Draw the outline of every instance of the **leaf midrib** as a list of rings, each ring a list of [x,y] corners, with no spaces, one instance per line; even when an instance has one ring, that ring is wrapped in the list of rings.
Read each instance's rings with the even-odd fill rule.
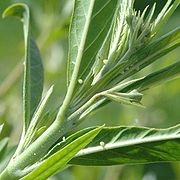
[[[180,135],[178,131],[177,135],[169,135],[171,136],[164,135],[167,137],[163,137],[159,138],[159,136],[157,137],[150,138],[150,137],[142,139],[134,140],[126,140],[122,142],[110,143],[105,144],[105,146],[103,147],[99,145],[100,146],[91,147],[83,149],[74,157],[77,157],[90,154],[104,151],[109,150],[125,147],[134,145],[141,144],[149,142],[156,142],[175,139],[179,139],[180,137]]]

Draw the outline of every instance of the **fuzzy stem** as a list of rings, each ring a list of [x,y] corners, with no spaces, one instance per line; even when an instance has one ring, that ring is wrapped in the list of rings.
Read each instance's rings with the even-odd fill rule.
[[[27,167],[31,166],[34,162],[38,162],[48,151],[49,148],[61,137],[71,129],[74,128],[75,124],[71,122],[65,123],[62,127],[59,121],[54,121],[54,123],[33,143],[26,149],[23,153],[16,157],[13,157],[6,169],[4,170],[0,176],[0,179],[3,180],[7,180],[14,179],[12,180],[18,179],[22,177],[27,174],[23,174],[23,170]]]
[[[93,7],[94,5],[94,0],[92,4],[91,2],[90,12],[89,10],[87,21],[84,28],[84,32],[83,37],[81,41],[77,57],[76,62],[68,90],[62,105],[57,115],[56,119],[52,125],[33,143],[26,149],[23,153],[11,160],[10,164],[8,166],[1,175],[0,179],[19,179],[19,178],[24,176],[26,174],[22,174],[22,170],[31,165],[39,160],[47,153],[49,148],[62,136],[67,132],[71,130],[76,124],[71,121],[66,122],[65,114],[73,95],[75,87],[77,82],[79,70],[83,53],[89,26]]]

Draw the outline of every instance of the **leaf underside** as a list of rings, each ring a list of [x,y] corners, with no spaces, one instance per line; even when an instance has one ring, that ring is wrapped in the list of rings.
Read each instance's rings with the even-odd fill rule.
[[[114,14],[114,9],[116,9],[117,1],[119,0],[106,0],[108,1],[100,0],[93,0],[89,1],[85,0],[76,0],[75,2],[73,16],[71,24],[69,39],[69,47],[68,70],[68,83],[72,75],[72,72],[76,62],[77,57],[81,55],[81,63],[78,74],[78,78],[84,79],[89,73],[96,59],[96,56],[99,50],[102,45],[111,25]],[[84,45],[82,45],[83,43],[84,41]]]

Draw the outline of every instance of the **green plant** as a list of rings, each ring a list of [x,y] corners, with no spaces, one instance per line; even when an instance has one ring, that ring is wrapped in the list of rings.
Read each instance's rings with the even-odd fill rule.
[[[69,133],[92,112],[113,101],[125,104],[134,105],[142,107],[141,100],[143,96],[143,91],[153,86],[179,75],[180,71],[180,61],[174,64],[156,72],[150,74],[142,78],[134,79],[133,75],[160,58],[180,45],[180,28],[177,28],[171,32],[157,39],[153,39],[166,22],[179,4],[179,0],[172,1],[168,0],[166,4],[155,20],[152,20],[155,8],[155,4],[148,12],[148,7],[141,13],[134,10],[133,5],[135,1],[117,0],[93,0],[89,1],[83,0],[75,0],[74,9],[71,24],[69,38],[69,47],[67,93],[61,106],[56,112],[51,112],[51,108],[46,106],[53,92],[53,87],[50,88],[45,97],[42,98],[43,83],[43,68],[39,51],[31,34],[29,8],[24,4],[16,4],[11,6],[4,12],[3,17],[14,16],[23,21],[24,29],[25,59],[24,70],[23,95],[23,115],[24,124],[21,139],[17,148],[7,167],[1,172],[0,179],[45,179],[64,167],[68,164],[79,165],[96,165],[100,166],[105,165],[128,164],[146,163],[172,161],[180,161],[179,149],[180,125],[166,129],[159,129],[139,127],[93,127],[81,130],[65,138],[64,136]],[[8,141],[4,138],[0,143],[0,151],[3,155]],[[48,112],[44,111],[46,107],[50,110]]]

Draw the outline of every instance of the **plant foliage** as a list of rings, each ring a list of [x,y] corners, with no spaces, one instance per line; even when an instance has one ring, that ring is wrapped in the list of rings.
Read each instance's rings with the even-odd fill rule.
[[[70,135],[66,139],[64,136],[69,133],[93,111],[100,108],[113,101],[123,104],[134,105],[143,107],[141,100],[142,100],[144,90],[160,83],[178,76],[180,73],[180,63],[179,61],[158,71],[141,78],[133,79],[133,75],[154,62],[180,45],[180,29],[179,27],[157,39],[155,38],[159,31],[179,5],[179,0],[168,0],[166,4],[157,17],[153,17],[156,5],[155,3],[152,8],[146,7],[142,13],[134,9],[134,0],[75,0],[69,35],[69,54],[67,71],[68,75],[67,85],[68,83],[67,93],[63,102],[59,109],[53,113],[49,112],[46,115],[44,109],[48,108],[48,102],[53,92],[52,86],[42,99],[43,83],[43,66],[38,48],[31,34],[30,15],[29,9],[27,5],[19,3],[11,6],[5,10],[3,17],[12,16],[16,17],[23,23],[25,52],[24,65],[23,102],[24,126],[20,142],[12,158],[7,166],[2,168],[0,179],[46,179],[69,164],[78,165],[95,165],[99,166],[125,164],[150,163],[172,161],[180,161],[180,125],[166,129],[160,129],[141,127],[124,126],[110,127],[93,127],[82,130]],[[8,138],[0,140],[0,161],[6,154],[9,158],[13,151],[7,151]]]

